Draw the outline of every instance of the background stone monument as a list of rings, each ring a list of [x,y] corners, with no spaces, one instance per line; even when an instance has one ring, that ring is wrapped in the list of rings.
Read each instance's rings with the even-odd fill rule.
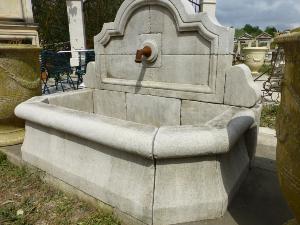
[[[37,26],[33,22],[33,18],[30,0],[1,0],[0,9],[0,146],[18,144],[22,142],[24,137],[24,122],[21,120],[16,118],[14,114],[15,107],[20,103],[32,97],[41,93],[40,75],[39,66],[39,43],[37,30]]]
[[[78,50],[85,50],[86,48],[86,42],[84,25],[83,4],[85,0],[67,0],[66,2],[67,6],[69,25],[70,38],[71,50],[72,58],[71,56],[70,63],[71,67],[76,67],[83,63],[84,66],[85,54],[83,53],[79,54]]]

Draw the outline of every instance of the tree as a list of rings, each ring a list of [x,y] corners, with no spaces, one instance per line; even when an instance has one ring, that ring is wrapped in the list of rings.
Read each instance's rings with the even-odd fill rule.
[[[253,26],[249,24],[246,24],[243,29],[244,31],[253,36],[256,36],[262,33],[263,31],[257,26]]]
[[[235,37],[238,38],[242,36],[245,32],[243,29],[243,28],[238,29],[240,28],[236,28],[235,31]]]
[[[274,37],[275,35],[278,31],[274,26],[267,26],[265,30],[265,32],[269,34]]]
[[[93,40],[94,36],[101,32],[104,23],[114,21],[117,12],[120,6],[124,0],[89,0],[85,3],[84,8],[84,12],[86,29],[87,45],[90,48],[94,47],[93,46]]]
[[[69,42],[70,37],[69,36],[68,17],[67,13],[66,0],[32,0],[35,22],[39,24],[39,33],[41,45],[45,47],[56,44],[54,43]],[[113,21],[120,6],[124,0],[87,0],[84,5],[85,27],[87,39],[87,46],[93,49],[93,37],[98,34],[101,30],[104,23]],[[54,47],[53,50],[59,50]]]
[[[40,41],[42,46],[53,45],[54,43],[67,42],[69,41],[69,35],[68,20],[66,4],[66,0],[32,0],[34,18],[36,23],[38,23],[39,27],[38,31],[39,33]]]

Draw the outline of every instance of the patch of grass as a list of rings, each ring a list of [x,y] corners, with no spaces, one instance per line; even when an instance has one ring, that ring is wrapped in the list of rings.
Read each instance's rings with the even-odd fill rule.
[[[114,216],[113,214],[105,212],[86,203],[81,201],[75,197],[71,197],[56,189],[48,185],[41,180],[39,174],[31,172],[25,168],[20,168],[15,166],[8,162],[6,156],[0,153],[0,225],[31,225],[36,224],[59,225],[68,225],[72,224],[77,225],[119,225],[120,223]]]
[[[276,117],[279,109],[279,105],[265,105],[263,108],[261,118],[261,126],[264,127],[268,127],[274,129],[276,128]]]
[[[1,164],[7,160],[7,156],[5,155],[0,153],[0,164]]]
[[[77,224],[80,225],[92,225],[90,224],[97,225],[103,225],[101,224],[114,225],[115,223],[115,219],[112,215],[110,216],[104,216],[103,213],[99,212],[95,213],[95,214],[88,218],[83,219],[82,221]]]

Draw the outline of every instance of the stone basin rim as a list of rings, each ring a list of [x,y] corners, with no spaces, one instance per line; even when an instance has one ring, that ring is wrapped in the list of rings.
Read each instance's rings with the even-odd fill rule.
[[[158,127],[115,118],[71,109],[55,105],[47,104],[47,98],[39,97],[34,100],[23,103],[16,107],[15,113],[18,117],[23,119],[30,123],[37,124],[47,128],[54,129],[84,139],[125,152],[138,155],[144,158],[153,159],[187,158],[201,156],[205,156],[228,153],[232,146],[238,141],[241,136],[256,126],[254,112],[248,109],[243,109],[233,113],[231,108],[225,112],[230,111],[231,115],[229,118],[224,117],[224,126],[205,125],[171,126],[166,126]],[[79,118],[82,123],[77,123]],[[219,117],[223,116],[223,112]]]

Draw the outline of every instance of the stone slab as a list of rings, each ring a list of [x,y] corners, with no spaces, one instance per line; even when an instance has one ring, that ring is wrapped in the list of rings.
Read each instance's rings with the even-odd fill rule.
[[[223,216],[230,201],[248,172],[249,168],[249,160],[247,150],[244,141],[241,139],[231,151],[230,153],[220,157],[210,156],[212,157],[197,157],[182,159],[157,160],[156,182],[155,186],[153,219],[155,224],[159,225],[168,224],[179,224],[188,221],[199,221],[205,219],[214,219]]]
[[[94,89],[100,86],[98,76],[96,71],[95,62],[89,62],[87,66],[87,70],[85,76],[83,76],[84,82],[85,87],[89,88]]]
[[[203,125],[209,121],[210,120],[221,114],[225,111],[231,107],[229,106],[218,104],[212,104],[200,102],[183,100],[182,102],[181,113],[181,125]]]
[[[101,86],[104,89],[108,90],[126,92],[134,94],[135,93],[145,95],[159,96],[162,97],[178,99],[200,101],[212,103],[219,103],[223,102],[223,95],[217,92],[217,94],[211,93],[204,94],[200,95],[196,95],[198,94],[194,92],[178,91],[176,91],[164,89],[160,89],[152,87],[148,88],[141,88],[140,85],[136,86],[132,86],[130,82],[130,84],[126,86],[124,85],[120,85],[119,82],[117,84],[109,83],[102,83]],[[181,87],[185,85],[182,84],[180,85],[173,88],[176,88]],[[203,89],[207,90],[207,86],[204,86]],[[141,82],[137,82],[138,84]]]
[[[226,76],[226,81],[225,90],[224,103],[230,105],[245,107],[254,107],[261,97],[260,91],[255,84],[252,77],[250,68],[243,64],[239,64],[241,65],[234,66],[228,70],[227,69]]]
[[[152,125],[160,127],[163,126],[180,125],[180,113],[181,101],[177,99],[166,98],[146,95],[130,94],[126,94],[127,110],[127,119],[134,122]]]
[[[151,160],[146,160],[137,156],[120,152],[108,147],[103,146],[53,129],[43,127],[39,125],[31,123],[26,123],[26,133],[27,137],[22,147],[22,156],[23,160],[40,169],[94,197],[100,199],[105,203],[117,208],[123,212],[131,215],[140,220],[144,221],[150,225],[152,221],[152,205],[153,195],[154,167]],[[44,143],[41,150],[41,143]]]
[[[208,218],[212,219],[217,216],[215,215],[222,216],[222,202],[225,198],[222,197],[223,190],[221,184],[219,186],[220,172],[217,168],[218,164],[215,157],[208,158],[202,157],[202,158],[171,160],[158,160],[157,162],[156,181],[154,199],[154,224],[160,225],[167,224],[173,224],[182,223],[186,221],[198,221],[199,219]]]
[[[129,62],[121,67],[113,68],[114,74],[118,75],[113,79],[110,78],[106,79],[107,69],[104,67],[100,67],[100,71],[102,82],[100,86],[103,89],[148,95],[152,95],[166,97],[214,103],[224,103],[225,72],[231,67],[232,56],[221,55],[217,56],[198,55],[194,57],[197,58],[196,63],[191,63],[188,58],[193,56],[184,56],[180,55],[172,56],[163,56],[168,63],[159,68],[149,68],[134,64],[134,55],[130,59],[129,56],[122,55],[117,57],[127,57]],[[177,66],[173,68],[166,66],[171,66],[175,59],[185,59],[189,69],[185,70],[184,67]],[[198,68],[203,67],[200,71],[210,71],[210,75],[202,76],[201,77]],[[107,64],[106,60],[111,56],[106,57],[101,55],[99,58],[102,63]],[[121,71],[126,67],[129,75],[128,77]],[[210,60],[211,65],[204,64]],[[172,72],[167,73],[168,69]]]
[[[91,90],[85,89],[87,90],[73,91],[64,93],[63,95],[59,94],[50,95],[47,97],[49,104],[62,107],[76,110],[86,112],[93,113],[94,109],[93,108],[93,91]]]
[[[94,90],[93,94],[94,108],[94,113],[110,117],[127,120],[126,119],[126,104],[125,93],[123,92],[119,92],[103,90]]]
[[[159,68],[153,68],[150,66],[135,63],[135,55],[108,55],[106,56],[100,56],[102,63],[106,62],[103,69],[102,78],[108,78],[122,79],[126,81],[130,80],[137,81],[149,81],[165,83],[165,86],[170,86],[171,89],[172,84],[189,84],[197,86],[198,85],[209,85],[209,80],[213,75],[210,71],[210,63],[211,57],[207,55],[166,55],[161,56],[162,64]],[[187,89],[186,91],[191,91]],[[157,84],[158,88],[159,84]]]
[[[162,33],[162,54],[165,55],[207,55],[211,54],[210,47],[210,42],[204,39],[199,32],[192,31],[190,32],[178,32],[176,23],[173,16],[170,11],[161,7],[153,5],[155,6],[150,6],[150,15],[151,29],[151,33]]]
[[[108,45],[104,46],[104,48],[98,48],[103,51],[97,52],[101,54],[114,55],[135,55],[138,48],[140,44],[139,37],[142,34],[149,34],[150,32],[149,9],[149,7],[141,7],[132,14],[126,26],[123,37],[112,37],[112,39]]]

